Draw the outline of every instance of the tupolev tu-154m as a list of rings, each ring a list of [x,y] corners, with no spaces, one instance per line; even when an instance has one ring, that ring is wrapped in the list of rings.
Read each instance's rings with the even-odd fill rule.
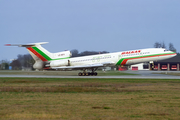
[[[51,53],[40,45],[45,44],[49,42],[42,42],[38,43],[20,44],[6,44],[6,46],[13,46],[26,47],[26,48],[35,61],[35,63],[33,66],[34,69],[40,69],[38,70],[47,69],[54,69],[59,70],[57,69],[65,70],[69,69],[73,70],[78,69],[84,71],[77,74],[80,76],[98,75],[96,71],[98,67],[102,67],[120,65],[120,66],[124,65],[128,65],[146,62],[161,60],[166,59],[173,57],[177,55],[175,52],[170,51],[163,48],[154,48],[142,49],[126,51],[111,53],[104,54],[92,55],[80,57],[75,57],[71,58],[71,54],[72,55],[70,51],[66,51],[55,53]],[[91,70],[93,72],[86,72],[87,70]]]

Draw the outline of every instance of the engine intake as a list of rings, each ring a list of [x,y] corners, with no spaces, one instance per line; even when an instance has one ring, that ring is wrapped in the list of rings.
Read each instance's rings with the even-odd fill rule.
[[[44,68],[44,62],[40,60],[38,60],[38,62],[37,60],[33,66],[34,69],[39,69],[40,70]]]

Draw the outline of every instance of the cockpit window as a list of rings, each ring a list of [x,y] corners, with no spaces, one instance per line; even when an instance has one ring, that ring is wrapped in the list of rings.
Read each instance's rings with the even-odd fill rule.
[[[170,50],[165,49],[164,52],[168,51]]]

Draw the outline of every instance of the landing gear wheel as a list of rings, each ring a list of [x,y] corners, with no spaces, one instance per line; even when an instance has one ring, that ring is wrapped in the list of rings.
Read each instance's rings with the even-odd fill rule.
[[[97,72],[94,72],[94,76],[97,76]]]
[[[86,76],[89,76],[89,72],[88,73],[87,71]]]
[[[86,76],[86,73],[84,72],[83,71],[82,76]]]
[[[93,76],[97,76],[97,72],[91,72],[90,75]]]
[[[80,72],[77,74],[80,76],[82,76],[82,73]]]
[[[88,76],[92,75],[90,74],[92,73],[88,72]]]
[[[92,76],[95,74],[92,72],[89,74]]]

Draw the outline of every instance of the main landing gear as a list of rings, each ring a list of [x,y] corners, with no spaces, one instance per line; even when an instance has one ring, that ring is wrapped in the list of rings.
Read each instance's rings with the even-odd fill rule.
[[[79,72],[78,75],[81,76],[94,76],[92,75],[97,76],[97,72],[81,72],[83,73]]]
[[[83,70],[83,72],[79,72],[78,75],[81,76],[94,76],[92,75],[97,76],[98,73],[94,71],[98,70],[96,69],[98,68],[94,68],[93,67],[92,72],[86,72],[86,70]]]

